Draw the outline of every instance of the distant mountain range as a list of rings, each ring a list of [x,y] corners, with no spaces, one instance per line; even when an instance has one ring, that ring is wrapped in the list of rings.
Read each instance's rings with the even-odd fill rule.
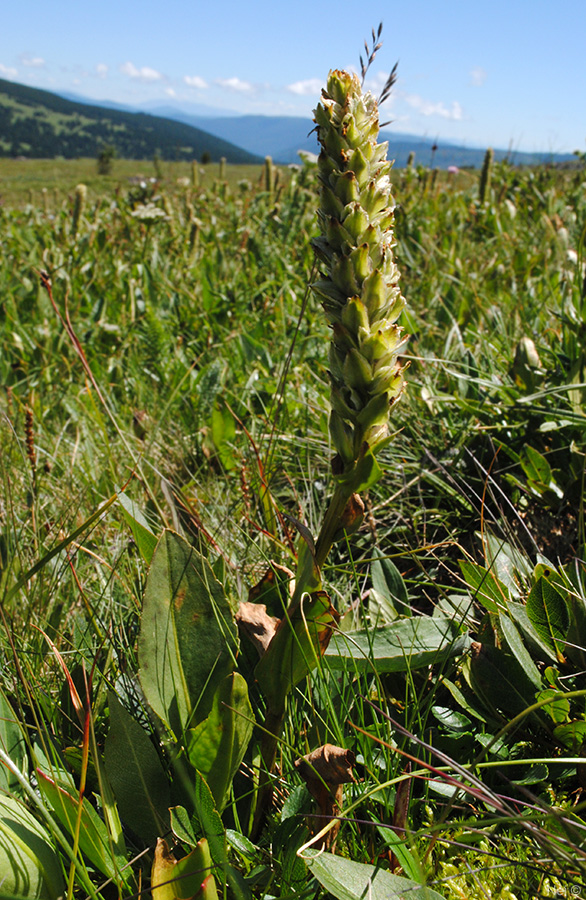
[[[299,150],[317,154],[319,149],[313,121],[309,118],[291,117],[241,115],[214,117],[189,114],[177,106],[167,105],[152,108],[153,113],[193,125],[232,142],[255,154],[262,156],[270,155],[274,161],[283,164],[299,162]],[[483,162],[486,149],[456,145],[437,139],[382,129],[379,139],[389,141],[389,158],[395,160],[396,167],[404,167],[411,152],[415,153],[416,162],[441,168],[451,166],[480,168]],[[500,160],[508,157],[515,165],[534,165],[546,162],[563,162],[576,159],[572,154],[531,153],[495,149],[495,159]]]
[[[121,157],[140,159],[151,158],[156,153],[167,159],[200,159],[205,152],[214,160],[224,157],[231,163],[258,163],[267,155],[280,164],[299,163],[299,151],[317,153],[319,149],[311,118],[296,117],[240,115],[233,111],[216,110],[201,104],[158,104],[153,102],[133,108],[110,101],[90,101],[76,94],[57,94],[0,79],[0,155],[19,155],[35,157],[63,157],[96,156],[101,144],[113,144]],[[410,153],[415,152],[415,162],[445,168],[452,165],[460,167],[481,167],[486,148],[466,147],[416,135],[385,130],[381,132],[381,139],[389,141],[389,158],[394,159],[396,167],[404,167]],[[545,162],[561,163],[575,160],[573,154],[533,153],[495,149],[495,159],[509,158],[516,165],[534,165]]]
[[[165,159],[200,159],[205,152],[212,161],[224,157],[231,163],[256,163],[263,161],[254,154],[195,126],[145,113],[69,100],[53,93],[0,79],[0,155],[40,158],[53,158],[57,156],[68,158],[97,156],[101,146],[105,144],[114,145],[118,155],[125,158],[146,159],[158,154]]]

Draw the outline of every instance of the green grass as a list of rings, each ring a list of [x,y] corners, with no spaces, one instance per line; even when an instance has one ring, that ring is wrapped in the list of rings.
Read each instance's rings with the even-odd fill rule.
[[[98,175],[96,159],[62,160],[45,160],[11,159],[0,157],[0,203],[7,208],[22,208],[31,202],[31,190],[33,203],[40,207],[43,203],[43,188],[48,192],[47,209],[55,214],[72,194],[77,183],[85,183],[93,200],[127,192],[131,183],[135,180],[156,178],[158,174],[152,159],[138,161],[119,159],[113,161],[111,175]],[[167,190],[174,191],[180,190],[176,179],[185,178],[191,179],[191,167],[190,163],[161,161],[159,164],[163,187]],[[262,179],[263,167],[256,165],[228,165],[226,169],[226,181],[235,190],[239,181],[248,179],[256,185]],[[210,163],[203,165],[199,163],[201,187],[210,187],[219,176],[219,163]],[[287,169],[282,169],[283,176],[287,178]]]
[[[170,756],[157,736],[137,687],[137,638],[148,567],[120,503],[98,510],[120,488],[135,503],[155,535],[169,526],[210,556],[233,603],[246,598],[272,561],[293,569],[297,536],[289,515],[316,533],[331,487],[328,417],[328,328],[306,285],[316,277],[310,241],[316,232],[314,170],[284,176],[273,194],[262,191],[262,167],[227,167],[227,188],[218,183],[218,165],[207,165],[199,190],[176,180],[191,177],[188,165],[162,162],[163,182],[153,186],[154,163],[115,160],[112,176],[97,176],[95,159],[75,162],[0,160],[0,317],[1,429],[0,584],[3,591],[2,691],[22,729],[13,758],[29,783],[37,766],[79,791],[81,772],[87,772],[87,800],[103,819],[117,808],[100,773],[110,724],[109,689],[137,720],[171,779]],[[544,559],[567,579],[563,601],[577,610],[584,594],[584,266],[585,174],[495,167],[489,201],[480,207],[475,175],[436,178],[427,170],[395,173],[397,256],[408,308],[402,324],[411,333],[407,392],[393,413],[394,441],[383,451],[384,477],[366,498],[369,514],[359,532],[336,545],[323,574],[345,630],[392,619],[396,596],[404,594],[416,614],[449,615],[461,630],[513,666],[502,626],[458,564],[463,558],[491,569],[524,606]],[[552,716],[514,719],[520,710],[493,680],[481,691],[477,660],[470,651],[440,664],[380,673],[373,664],[343,677],[327,661],[292,693],[284,726],[275,810],[252,850],[232,848],[229,861],[247,878],[253,896],[317,896],[318,887],[294,852],[308,837],[303,814],[312,807],[293,760],[328,741],[356,753],[359,780],[345,787],[344,809],[356,802],[338,837],[338,852],[354,861],[388,866],[396,793],[410,753],[414,772],[399,856],[405,876],[425,879],[443,897],[545,897],[581,884],[586,869],[580,767],[581,744],[563,743]],[[548,659],[521,635],[540,678],[577,693],[584,689],[580,649],[556,662]],[[256,738],[223,817],[227,827],[249,838]],[[115,896],[83,846],[74,870],[64,849],[58,862],[77,895]],[[149,877],[153,845],[123,821],[129,882],[120,892],[126,897]],[[5,775],[0,787],[22,797],[55,840],[75,854],[74,838]],[[471,766],[480,780],[450,803],[449,786],[428,765],[459,776]],[[89,199],[76,237],[70,232],[74,187],[86,182]],[[67,670],[91,715],[92,737],[84,736]],[[388,588],[373,592],[374,553],[395,565],[386,569]],[[38,282],[41,268],[50,274],[56,307],[72,323],[69,333]],[[571,695],[567,724],[584,723],[584,697]],[[149,224],[139,213],[148,201],[164,214]],[[522,362],[523,338],[533,341],[539,358]],[[541,475],[528,464],[527,446],[537,454]],[[147,178],[146,189],[128,179]]]

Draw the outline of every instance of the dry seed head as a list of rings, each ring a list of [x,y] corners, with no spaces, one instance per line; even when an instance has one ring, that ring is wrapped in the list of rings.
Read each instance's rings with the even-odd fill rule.
[[[36,477],[36,471],[37,465],[35,444],[33,422],[33,413],[31,408],[27,405],[25,408],[25,440],[27,451],[27,457],[29,460],[33,476]]]
[[[273,161],[271,156],[265,156],[264,179],[265,183],[264,186],[266,192],[271,193],[273,189],[274,183],[274,172]]]
[[[87,188],[85,184],[78,184],[75,189],[75,193],[74,206],[72,220],[72,233],[74,237],[77,233],[86,202],[87,192]]]
[[[322,148],[318,163],[320,187],[320,207],[318,212],[321,234],[313,243],[322,266],[322,276],[312,287],[320,299],[333,332],[330,354],[331,397],[332,409],[330,424],[332,439],[347,472],[364,450],[364,442],[373,450],[387,437],[389,409],[403,390],[403,376],[398,357],[406,341],[396,323],[406,303],[398,287],[399,273],[393,257],[393,202],[390,179],[391,163],[386,159],[387,143],[377,144],[379,127],[377,102],[370,93],[363,94],[358,76],[341,71],[332,71],[315,112],[319,140]]]
[[[494,156],[494,152],[492,148],[488,148],[486,151],[481,172],[479,187],[479,199],[481,204],[484,204],[488,198],[489,194]]]

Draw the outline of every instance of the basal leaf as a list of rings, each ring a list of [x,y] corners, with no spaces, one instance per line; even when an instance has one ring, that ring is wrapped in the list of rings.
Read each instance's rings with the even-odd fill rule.
[[[139,680],[149,705],[170,730],[178,737],[188,728],[203,720],[209,712],[217,685],[233,669],[237,648],[237,632],[229,603],[207,560],[183,538],[174,532],[166,530],[161,537],[154,553],[146,585],[138,644],[140,669]]]
[[[155,843],[157,838],[165,833],[168,827],[169,785],[156,749],[141,725],[131,716],[118,700],[112,691],[109,696],[110,725],[105,746],[105,760],[106,772],[113,789],[119,811],[124,822],[146,845]]]
[[[543,485],[549,485],[552,477],[552,472],[549,463],[545,457],[529,445],[525,445],[522,449],[519,458],[520,463],[528,479]]]
[[[328,853],[315,854],[305,857],[305,861],[312,874],[329,893],[339,900],[443,900],[441,895],[427,887],[409,879],[392,874],[380,868],[360,863]]]
[[[488,644],[474,643],[472,647],[469,670],[470,674],[470,685],[478,698],[493,715],[497,711],[504,716],[517,715],[535,702],[536,688],[525,672],[520,662],[511,653]]]
[[[196,770],[193,799],[194,811],[193,819],[189,823],[186,811],[180,807],[170,809],[173,831],[179,835],[184,834],[199,834],[204,836],[208,841],[212,859],[219,873],[221,872],[230,889],[235,900],[250,900],[250,890],[239,871],[230,864],[227,852],[226,833],[221,819],[215,806],[212,794],[207,784],[201,775]]]
[[[510,597],[508,589],[496,578],[494,574],[483,567],[472,562],[461,560],[459,563],[462,574],[475,599],[491,613],[497,613],[505,607]]]
[[[566,723],[560,724],[555,727],[553,733],[555,738],[569,750],[573,754],[582,754],[582,748],[586,740],[586,720],[582,719]]]
[[[188,730],[186,737],[186,751],[190,762],[204,777],[213,795],[218,810],[222,810],[228,797],[233,778],[241,763],[251,738],[254,721],[254,714],[249,700],[247,683],[239,673],[232,673],[221,682],[217,689],[209,716],[194,729]]]
[[[565,600],[555,585],[542,575],[536,581],[527,599],[526,607],[529,618],[541,638],[555,653],[558,661],[564,662],[565,644],[570,624],[569,612]]]
[[[345,668],[349,666],[358,671],[397,672],[405,671],[443,662],[466,651],[470,644],[469,636],[460,634],[456,623],[449,619],[419,616],[408,619],[400,620],[382,628],[335,634],[325,654],[329,668]]]
[[[157,537],[150,527],[146,519],[137,504],[124,493],[120,491],[117,495],[118,502],[122,508],[123,516],[130,527],[135,541],[141,555],[147,564],[151,562],[153,554],[157,544]]]
[[[124,856],[113,857],[111,843],[106,826],[87,799],[83,797],[81,816],[81,826],[79,830],[79,847],[88,860],[105,876],[116,880],[121,877],[121,869],[125,866],[127,861]],[[38,780],[42,795],[67,833],[73,837],[76,833],[79,807],[79,797],[75,797],[42,772],[37,771]],[[126,878],[130,874],[127,869]]]
[[[22,803],[15,798],[0,795],[0,882],[2,894],[44,900],[55,900],[65,895],[65,888],[60,861],[50,836]]]
[[[0,688],[0,745],[3,750],[21,771],[25,768],[25,761],[27,757],[27,751],[21,726],[4,692]],[[5,765],[0,765],[0,788],[10,793],[18,793],[20,789],[20,784],[10,770]]]
[[[189,854],[177,861],[164,839],[158,839],[151,872],[151,890],[153,900],[204,900],[215,900],[217,893],[213,876],[213,869],[207,840],[202,839]]]
[[[534,656],[541,660],[545,660],[556,662],[557,658],[554,651],[541,638],[537,630],[528,617],[526,605],[512,600],[508,605],[508,612],[511,618],[520,630],[527,644],[532,651]]]
[[[551,701],[544,707],[544,711],[548,713],[552,719],[557,724],[563,723],[569,718],[570,708],[570,701],[566,698],[560,690],[553,688],[549,688],[539,692],[536,696],[536,701],[549,700]]]
[[[537,691],[541,688],[541,676],[529,653],[523,643],[516,627],[512,621],[505,615],[501,613],[499,615],[499,621],[504,643],[511,654],[515,658],[522,670],[524,676],[533,689]]]
[[[404,581],[398,569],[390,559],[383,556],[376,548],[370,566],[370,572],[373,588],[389,605],[394,614],[392,618],[396,618],[397,614],[410,615],[409,596]],[[389,622],[393,620],[388,618]]]
[[[511,544],[485,531],[483,535],[477,534],[485,551],[488,569],[508,588],[510,595],[517,598],[521,597],[520,582],[531,575],[532,567],[526,556]]]

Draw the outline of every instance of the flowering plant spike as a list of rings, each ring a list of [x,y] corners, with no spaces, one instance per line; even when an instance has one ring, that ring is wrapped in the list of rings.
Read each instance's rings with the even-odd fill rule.
[[[341,462],[339,474],[349,477],[366,453],[380,449],[388,434],[388,420],[390,408],[402,392],[404,381],[399,355],[406,341],[397,322],[405,303],[398,284],[399,273],[393,257],[393,200],[389,175],[392,163],[386,160],[388,143],[377,143],[379,127],[377,102],[371,93],[363,93],[358,76],[336,70],[330,72],[321,100],[314,113],[321,150],[318,165],[320,188],[320,207],[318,212],[321,234],[313,243],[322,266],[322,276],[312,287],[320,299],[333,332],[330,352],[331,404],[330,433]]]

